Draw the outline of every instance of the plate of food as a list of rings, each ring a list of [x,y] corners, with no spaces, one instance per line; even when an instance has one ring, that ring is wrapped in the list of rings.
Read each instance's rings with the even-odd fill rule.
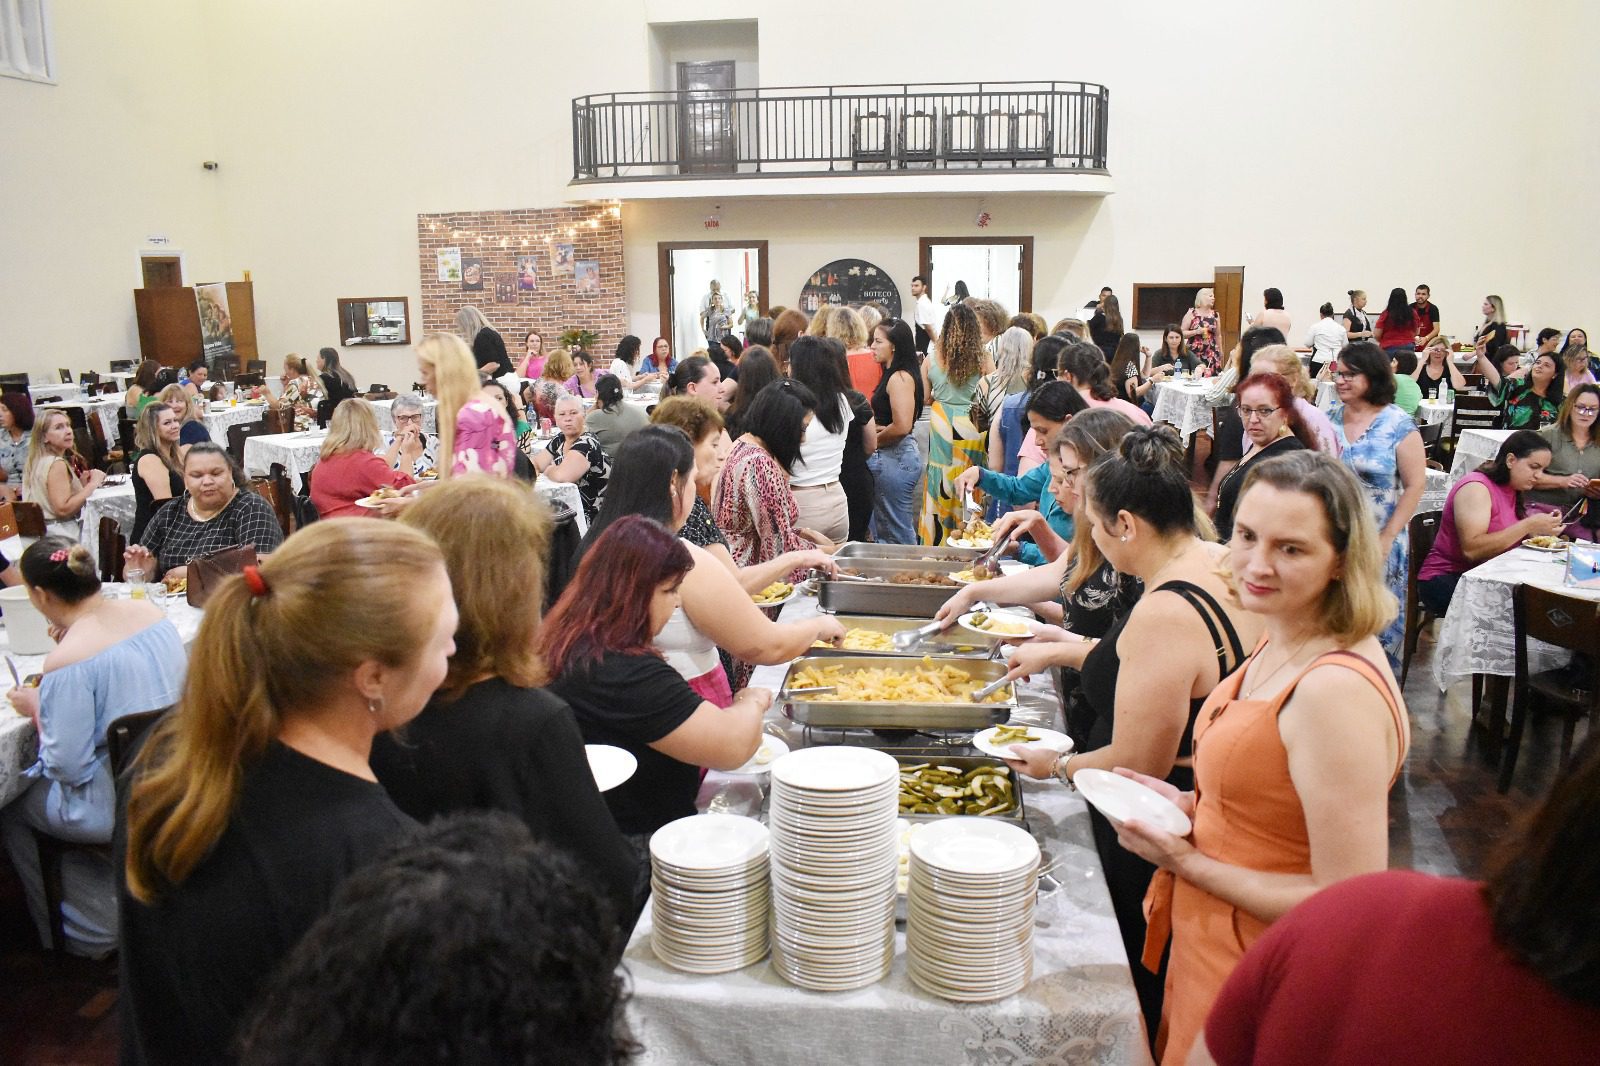
[[[586,744],[585,748],[588,761],[598,791],[605,792],[629,780],[637,769],[637,759],[632,753],[615,746],[599,744]]]
[[[780,606],[787,603],[797,595],[799,591],[797,587],[787,582],[774,582],[751,596],[752,601],[758,606],[763,608]]]
[[[790,751],[787,743],[779,737],[763,734],[761,738],[761,742],[756,751],[746,763],[734,770],[723,771],[730,774],[751,776],[769,773],[771,762]]]
[[[953,547],[967,549],[987,550],[993,547],[993,539],[971,538],[954,538],[946,542]]]
[[[382,486],[367,497],[355,500],[355,504],[360,507],[371,509],[380,507],[385,502],[400,498],[402,493],[391,486]]]
[[[965,629],[984,636],[1006,638],[1027,639],[1033,635],[1034,630],[1029,621],[1016,614],[1004,611],[971,611],[959,617],[958,622]]]
[[[1004,759],[1015,758],[1015,753],[1011,751],[1011,747],[1018,744],[1048,748],[1064,755],[1074,749],[1074,741],[1064,733],[1046,728],[1007,724],[986,729],[975,734],[972,742],[974,747],[985,754]]]
[[[970,584],[987,579],[976,574],[972,569],[968,568],[949,575],[951,580],[959,584]]]
[[[163,582],[169,595],[179,595],[186,594],[187,588],[187,581],[186,576],[180,577],[170,575],[163,578]]]
[[[439,473],[436,468],[430,467],[418,474],[416,480],[423,482],[435,481],[439,479]]]
[[[1556,553],[1566,550],[1569,542],[1557,536],[1537,536],[1524,539],[1521,543],[1522,546],[1540,552]]]

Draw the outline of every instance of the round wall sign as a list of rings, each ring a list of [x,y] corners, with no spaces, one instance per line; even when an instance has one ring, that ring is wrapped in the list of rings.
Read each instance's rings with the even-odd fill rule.
[[[890,317],[900,318],[901,302],[898,287],[884,270],[869,262],[859,259],[841,259],[829,263],[813,273],[801,291],[798,308],[810,315],[826,305],[855,305],[877,303],[883,306]]]

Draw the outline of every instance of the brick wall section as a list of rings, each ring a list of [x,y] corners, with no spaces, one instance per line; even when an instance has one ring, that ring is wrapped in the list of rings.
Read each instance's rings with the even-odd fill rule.
[[[598,204],[567,207],[418,215],[418,235],[422,333],[453,330],[455,313],[465,304],[475,304],[504,336],[512,358],[521,361],[523,334],[532,327],[543,334],[548,352],[559,334],[570,328],[586,328],[600,334],[593,350],[608,362],[618,340],[627,330],[622,224],[609,205]],[[574,259],[599,261],[600,289],[596,294],[578,294],[573,275],[552,273],[553,246],[559,242],[575,245]],[[459,246],[463,259],[476,257],[483,262],[483,291],[464,291],[460,282],[438,281],[437,251]],[[496,281],[516,281],[516,257],[526,255],[536,256],[537,290],[516,292],[516,304],[496,302]]]

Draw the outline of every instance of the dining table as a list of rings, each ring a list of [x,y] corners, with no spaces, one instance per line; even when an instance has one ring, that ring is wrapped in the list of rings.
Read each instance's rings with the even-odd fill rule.
[[[1473,428],[1463,430],[1456,440],[1454,455],[1450,472],[1450,481],[1452,485],[1483,464],[1494,459],[1502,443],[1515,431],[1503,429],[1484,429]]]
[[[813,992],[788,984],[766,959],[731,973],[701,977],[673,970],[655,956],[650,946],[653,924],[648,904],[623,956],[632,992],[626,1011],[632,1035],[644,1048],[641,1063],[712,1062],[782,1064],[905,1062],[928,1066],[1005,1063],[1147,1064],[1151,1060],[1127,959],[1093,842],[1084,798],[1057,782],[1022,779],[1028,827],[1044,852],[1033,938],[1033,978],[1019,993],[997,1001],[962,1004],[936,997],[913,984],[907,973],[904,924],[896,929],[893,967],[884,979],[853,992]],[[765,778],[730,775],[708,771],[696,802],[700,810],[762,816],[766,797]],[[1017,723],[1061,729],[1061,706],[1053,680],[1041,675],[1018,686]],[[872,734],[838,737],[791,723],[775,701],[763,729],[795,746],[872,740]],[[817,614],[817,599],[803,593],[783,607],[779,622],[797,621]],[[751,685],[778,690],[787,665],[757,667]],[[951,734],[947,755],[975,754],[960,734]]]
[[[1175,427],[1186,445],[1195,432],[1209,430],[1212,425],[1213,406],[1205,397],[1212,383],[1206,379],[1175,379],[1155,382],[1155,398],[1151,416],[1153,422],[1164,422]]]
[[[1417,407],[1415,418],[1419,425],[1443,424],[1442,436],[1447,437],[1452,435],[1454,404],[1435,400],[1422,400]]]
[[[98,418],[106,440],[110,446],[116,446],[119,436],[119,415],[123,407],[123,399],[119,396],[89,397],[80,396],[36,402],[36,407],[43,409],[65,410],[76,409],[84,411],[86,416]]]
[[[228,447],[228,430],[233,426],[260,422],[264,420],[266,403],[241,403],[236,405],[223,401],[212,401],[207,404],[202,420],[213,442],[224,448]]]
[[[7,670],[0,675],[5,680],[0,683],[0,808],[17,798],[34,780],[24,772],[36,762],[38,746],[37,732],[31,720],[17,712],[5,694],[13,685]],[[189,647],[197,635],[202,615],[201,609],[191,606],[181,596],[165,597],[162,605],[169,619],[177,629],[185,647]],[[20,677],[42,672],[46,655],[23,655],[10,653],[10,639],[0,619],[0,656],[8,657],[14,664]],[[130,593],[130,587],[124,583],[102,584],[103,595],[125,599]],[[18,537],[0,543],[0,549],[9,559],[18,547]]]

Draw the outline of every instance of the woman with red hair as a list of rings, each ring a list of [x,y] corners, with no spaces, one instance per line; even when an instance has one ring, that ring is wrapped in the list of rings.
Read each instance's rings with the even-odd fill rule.
[[[680,585],[695,563],[688,549],[671,531],[655,520],[629,514],[610,525],[585,554],[576,574],[540,630],[540,651],[552,679],[547,689],[571,705],[586,742],[619,746],[635,756],[639,767],[631,779],[605,794],[620,829],[642,849],[656,828],[694,812],[701,767],[733,770],[751,758],[759,746],[761,721],[773,698],[769,689],[747,688],[735,693],[732,704],[724,709],[698,695],[652,644],[680,604]]]
[[[1250,375],[1236,391],[1239,415],[1244,425],[1247,447],[1242,458],[1223,478],[1218,487],[1217,504],[1214,520],[1219,539],[1224,542],[1231,540],[1234,507],[1249,470],[1255,462],[1291,451],[1317,448],[1316,436],[1297,410],[1294,392],[1285,378],[1269,370]]]

